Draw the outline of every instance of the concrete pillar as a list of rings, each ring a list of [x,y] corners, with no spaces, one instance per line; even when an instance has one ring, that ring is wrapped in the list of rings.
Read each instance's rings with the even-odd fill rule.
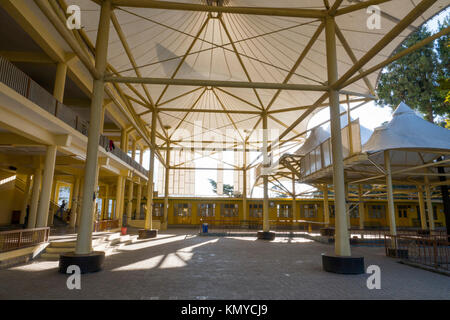
[[[80,188],[79,195],[76,218],[76,227],[79,227],[80,224],[81,208],[83,202],[84,178],[81,178],[80,181]]]
[[[386,176],[387,201],[388,207],[388,213],[390,230],[390,234],[392,235],[396,235],[396,228],[395,211],[393,195],[392,178],[390,160],[390,153],[389,149],[384,151],[384,156]]]
[[[99,139],[101,127],[101,118],[104,94],[104,84],[103,77],[105,73],[107,62],[107,53],[109,37],[111,9],[112,6],[110,1],[103,1],[100,14],[100,18],[96,41],[95,64],[96,69],[101,76],[99,79],[95,79],[93,85],[93,91],[90,112],[90,118],[85,175],[82,210],[80,220],[80,225],[75,253],[79,255],[88,254],[92,251],[93,210],[93,206],[95,202],[95,188],[97,180],[97,171],[98,155]]]
[[[139,177],[139,182],[137,186],[137,190],[136,205],[136,212],[135,219],[138,219],[140,215],[140,211],[142,199],[142,183]]]
[[[53,226],[54,222],[54,216],[56,212],[54,207],[55,206],[51,205],[51,202],[56,203],[55,199],[56,195],[56,189],[58,185],[57,180],[56,178],[53,179],[51,195],[50,200],[50,210],[48,218],[48,226]]]
[[[347,182],[344,183],[345,188],[345,192],[346,210],[347,223],[349,230],[351,227],[350,210],[349,190],[349,186]],[[346,178],[345,171],[344,173],[344,178]]]
[[[324,198],[323,206],[324,210],[323,208],[324,222],[326,227],[328,227],[330,223],[329,208],[328,189],[328,185],[325,184],[323,188],[323,200]]]
[[[164,196],[165,194],[164,203],[164,228],[167,229],[168,227],[168,221],[169,201],[169,187],[170,167],[170,144],[167,145],[168,148],[166,154],[166,158],[165,179],[165,187]]]
[[[64,97],[64,92],[66,80],[67,70],[67,66],[64,62],[59,62],[57,65],[54,87],[53,95],[59,102],[63,103]]]
[[[423,189],[422,187],[418,185],[417,187],[418,191],[418,195],[419,205],[420,214],[421,226],[422,230],[426,230],[427,228],[427,222],[425,204],[423,194]]]
[[[108,205],[109,189],[109,185],[107,184],[104,186],[105,190],[104,196],[102,202],[102,207],[101,211],[100,220],[107,220],[108,216]]]
[[[360,229],[364,229],[365,219],[365,211],[363,199],[363,185],[359,184],[361,185],[358,185],[358,191],[359,203],[358,207],[359,211],[359,225]]]
[[[123,193],[123,183],[124,177],[120,176],[117,177],[116,192],[116,203],[115,210],[114,219],[119,219],[119,218],[121,215],[121,204]]]
[[[37,214],[36,227],[45,227],[47,226],[49,211],[50,200],[54,175],[57,148],[55,145],[47,146],[44,168],[42,187],[38,209]]]
[[[72,204],[70,220],[70,227],[75,227],[77,218],[78,202],[80,187],[80,178],[76,176],[75,181],[73,195],[72,200]]]
[[[336,90],[330,90],[329,94],[330,110],[331,141],[332,147],[333,173],[333,180],[335,196],[335,254],[338,256],[351,256],[348,228],[346,212],[343,157],[339,102],[339,92]],[[335,23],[333,17],[327,16],[325,28],[326,38],[327,63],[328,79],[329,84],[335,83],[338,79],[336,44]]]
[[[28,174],[27,176],[24,193],[24,198],[21,210],[20,219],[20,224],[24,224],[27,210],[28,202],[30,194],[31,178],[31,174]]]
[[[262,116],[263,136],[263,182],[264,188],[263,211],[263,232],[270,232],[269,217],[269,206],[268,185],[268,177],[267,173],[269,164],[269,159],[267,150],[268,146],[268,141],[267,118],[267,112],[264,112]]]
[[[132,215],[133,199],[133,194],[134,184],[132,178],[129,182],[127,201],[127,221],[131,220]]]
[[[434,230],[435,228],[433,213],[433,208],[431,198],[431,190],[429,182],[428,176],[425,176],[425,185],[426,203],[428,216],[429,230]]]
[[[156,124],[157,114],[154,109],[152,116],[151,136],[150,159],[148,175],[147,203],[146,217],[145,222],[145,230],[152,230],[152,223],[153,201],[153,197],[154,185],[153,181],[154,173],[154,158],[155,152],[154,148],[156,147],[155,143],[156,133]]]
[[[36,221],[38,206],[42,176],[42,169],[39,160],[38,166],[35,170],[35,172],[33,178],[33,185],[31,202],[27,228],[35,228],[36,226]]]

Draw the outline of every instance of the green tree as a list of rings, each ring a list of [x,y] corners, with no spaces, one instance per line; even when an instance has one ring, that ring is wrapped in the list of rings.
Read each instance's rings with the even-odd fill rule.
[[[377,90],[378,97],[377,104],[384,106],[396,107],[403,100],[406,104],[424,114],[427,120],[433,122],[435,116],[447,116],[450,112],[450,103],[445,101],[447,90],[443,90],[442,83],[448,81],[449,75],[449,60],[448,35],[446,35],[388,65],[383,71],[381,75]],[[404,41],[394,53],[395,54],[410,47],[431,35],[431,33],[424,25]],[[439,30],[449,26],[449,17],[443,23],[439,25]]]
[[[232,186],[228,184],[223,184],[223,194],[230,196],[230,197],[234,195],[234,186]],[[216,181],[212,179],[208,179],[213,189],[213,192],[217,194],[217,183]]]

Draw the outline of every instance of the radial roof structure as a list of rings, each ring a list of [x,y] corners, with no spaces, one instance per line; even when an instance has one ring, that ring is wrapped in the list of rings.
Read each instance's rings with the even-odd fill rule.
[[[391,0],[346,1],[340,0],[283,0],[279,1],[213,0],[188,0],[180,2],[141,0],[111,0],[114,7],[108,47],[108,79],[121,93],[139,123],[151,130],[153,111],[157,111],[156,132],[156,145],[161,148],[168,145],[193,147],[192,142],[197,142],[197,148],[211,151],[215,148],[243,148],[245,141],[248,148],[261,148],[261,136],[254,132],[262,127],[262,114],[266,112],[268,129],[277,130],[280,145],[290,142],[303,143],[305,136],[307,122],[319,109],[328,106],[328,91],[331,86],[340,90],[340,101],[367,101],[374,98],[380,70],[386,64],[394,51],[406,37],[433,16],[448,6],[448,1]],[[82,11],[82,28],[78,42],[85,42],[94,53],[100,14],[100,0],[75,0],[69,3],[79,5]],[[328,84],[325,24],[327,14],[335,17],[338,70],[339,81],[333,84]],[[63,1],[59,1],[62,10],[66,9]]]

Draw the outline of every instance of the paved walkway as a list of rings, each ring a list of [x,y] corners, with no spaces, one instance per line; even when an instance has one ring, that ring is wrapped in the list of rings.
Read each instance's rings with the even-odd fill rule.
[[[174,229],[160,234],[157,239],[143,240],[121,248],[106,258],[103,271],[93,274],[81,275],[81,290],[68,290],[66,286],[67,275],[57,273],[58,262],[36,261],[29,264],[0,271],[0,299],[275,299],[279,300],[292,299],[450,299],[450,277],[399,264],[395,260],[384,256],[384,248],[354,247],[352,253],[364,255],[366,266],[373,264],[379,265],[381,269],[381,290],[369,290],[366,285],[367,275],[337,275],[322,271],[320,253],[333,251],[333,246],[298,238],[280,238],[273,242],[259,241],[251,237],[200,237],[195,235],[197,230]]]

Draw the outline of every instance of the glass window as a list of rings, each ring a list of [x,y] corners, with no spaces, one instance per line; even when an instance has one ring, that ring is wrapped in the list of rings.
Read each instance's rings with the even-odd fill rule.
[[[213,203],[203,203],[198,205],[198,216],[205,217],[214,217],[215,215],[215,204]]]
[[[174,206],[174,216],[180,216],[182,217],[191,216],[191,204],[187,203],[176,203]]]
[[[224,217],[238,217],[239,212],[238,208],[238,204],[230,204],[226,203],[228,204],[222,204],[221,207],[221,216]]]
[[[383,205],[370,205],[369,207],[369,211],[368,215],[370,218],[379,219],[385,218],[385,206]]]
[[[411,206],[407,205],[398,205],[397,208],[398,217],[401,218],[407,218],[407,213]]]
[[[307,218],[312,218],[317,217],[317,204],[306,204],[302,206],[302,217]],[[330,209],[330,213],[331,215],[331,211]]]
[[[263,204],[249,204],[249,215],[250,217],[259,218],[263,216]]]
[[[329,214],[330,218],[335,218],[335,206],[333,205],[329,205]]]
[[[286,218],[292,218],[292,208],[290,204],[278,204],[277,209],[277,217]]]
[[[153,203],[153,209],[152,216],[158,217],[162,217],[164,214],[164,204],[162,203]]]

